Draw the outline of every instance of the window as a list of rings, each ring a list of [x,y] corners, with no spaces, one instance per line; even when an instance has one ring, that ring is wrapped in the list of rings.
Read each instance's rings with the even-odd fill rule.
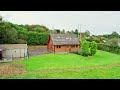
[[[61,46],[56,46],[57,48],[61,48]]]

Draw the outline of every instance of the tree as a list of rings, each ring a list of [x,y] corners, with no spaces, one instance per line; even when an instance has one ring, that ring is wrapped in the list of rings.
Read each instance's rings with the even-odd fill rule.
[[[93,40],[90,46],[90,55],[92,55],[96,54],[97,46],[96,42],[94,41]]]
[[[114,30],[110,36],[110,38],[118,38],[119,36],[120,35],[116,32]]]
[[[65,34],[65,30],[64,29],[60,32],[63,34]]]
[[[86,30],[85,33],[86,37],[90,37],[90,31]]]
[[[1,15],[0,17],[0,21],[1,23],[3,19]]]
[[[114,46],[118,46],[118,40],[115,38],[110,39],[107,43],[109,45]]]
[[[71,34],[71,32],[69,31],[65,32],[68,34]]]
[[[75,33],[72,29],[71,32],[73,35]]]
[[[83,42],[82,40],[82,48],[81,46],[82,50],[82,55],[84,56],[88,56],[89,54],[89,45],[88,41],[84,40]]]
[[[60,30],[58,29],[55,30],[57,31],[55,32],[60,33]]]
[[[17,33],[17,31],[13,28],[11,26],[9,22],[1,22],[0,25],[0,44],[9,43],[17,43],[18,38]]]
[[[78,30],[76,28],[75,30],[75,34],[78,34]]]

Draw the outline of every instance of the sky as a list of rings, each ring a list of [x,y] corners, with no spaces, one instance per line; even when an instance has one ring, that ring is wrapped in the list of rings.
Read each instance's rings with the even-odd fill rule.
[[[9,21],[15,24],[24,24],[22,25],[28,24],[30,25],[35,24],[44,25],[48,27],[50,29],[58,29],[62,30],[69,31],[77,29],[79,29],[79,31],[84,32],[87,30],[90,31],[91,35],[93,34],[96,35],[106,34],[110,34],[114,31],[115,31],[120,34],[120,11],[0,11],[0,16],[3,16],[5,21],[6,20]],[[79,25],[79,28],[78,27]]]

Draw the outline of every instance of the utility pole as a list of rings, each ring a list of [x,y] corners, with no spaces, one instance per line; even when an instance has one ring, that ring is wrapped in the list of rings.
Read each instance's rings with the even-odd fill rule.
[[[81,39],[81,23],[80,25],[80,41]]]
[[[54,27],[52,27],[53,31],[53,35],[54,33]]]
[[[79,24],[78,26],[78,40],[79,38]]]
[[[81,41],[81,24],[79,24],[78,27],[78,39],[79,37]],[[80,27],[80,36],[79,33],[79,25]]]

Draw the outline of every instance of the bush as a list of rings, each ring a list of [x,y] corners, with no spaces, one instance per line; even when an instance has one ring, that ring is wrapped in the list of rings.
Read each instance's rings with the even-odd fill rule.
[[[90,55],[92,55],[96,54],[97,46],[96,42],[94,40],[90,45]]]
[[[103,44],[97,44],[97,49],[100,50],[106,51],[118,54],[120,54],[120,46],[114,46]]]
[[[83,57],[84,56],[88,56],[89,54],[89,45],[88,41],[84,40],[82,43],[82,48],[81,46],[82,52]]]
[[[82,55],[82,53],[79,49],[79,51],[74,50],[76,51],[70,51],[70,53],[73,53],[78,55]]]

